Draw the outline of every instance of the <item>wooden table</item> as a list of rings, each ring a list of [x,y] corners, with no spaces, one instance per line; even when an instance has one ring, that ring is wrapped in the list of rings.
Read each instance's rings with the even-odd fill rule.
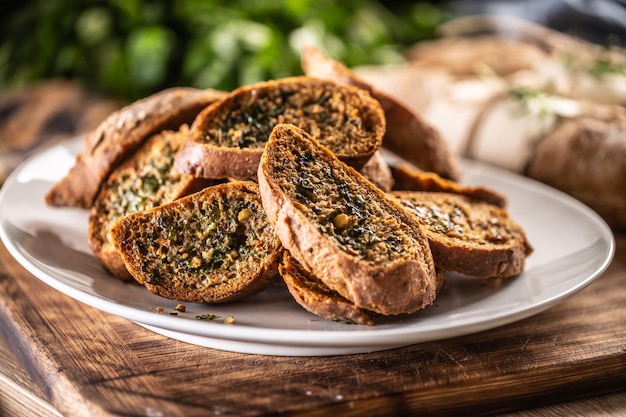
[[[65,416],[178,416],[287,414],[292,415],[385,415],[485,415],[596,396],[592,399],[513,415],[626,415],[626,235],[618,235],[616,256],[607,271],[590,286],[552,309],[520,322],[477,334],[375,353],[332,357],[279,357],[232,353],[189,345],[153,333],[133,323],[82,304],[62,294],[30,275],[0,245],[0,349],[0,411],[23,407],[51,416],[55,409]],[[608,413],[593,414],[594,408]],[[587,410],[576,414],[571,408]],[[623,393],[597,397],[619,391]]]

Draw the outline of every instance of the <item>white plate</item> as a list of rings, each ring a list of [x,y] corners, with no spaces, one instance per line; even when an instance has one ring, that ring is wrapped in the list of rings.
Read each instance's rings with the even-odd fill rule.
[[[193,344],[230,351],[260,354],[302,356],[348,354],[376,351],[477,332],[510,323],[543,311],[585,287],[606,269],[614,253],[614,240],[610,229],[594,212],[571,197],[523,177],[476,163],[464,162],[464,182],[472,184],[481,184],[500,191],[508,197],[510,213],[525,229],[535,251],[527,261],[525,272],[516,278],[486,284],[480,280],[449,273],[447,286],[441,292],[434,305],[407,317],[395,318],[376,326],[347,325],[322,319],[303,310],[282,287],[274,287],[244,301],[226,305],[186,304],[186,312],[170,315],[177,302],[155,296],[137,284],[124,283],[108,275],[91,253],[86,240],[88,214],[86,210],[48,207],[44,202],[44,193],[74,165],[75,156],[82,146],[82,140],[74,139],[47,149],[31,157],[15,170],[0,191],[0,236],[15,259],[37,278],[74,299],[109,313],[129,319],[157,333]],[[199,320],[195,317],[205,313],[219,314],[216,320]],[[157,306],[165,310],[160,313],[156,311]]]

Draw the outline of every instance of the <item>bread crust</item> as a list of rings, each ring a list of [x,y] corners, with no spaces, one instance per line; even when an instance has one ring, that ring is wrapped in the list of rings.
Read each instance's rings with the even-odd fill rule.
[[[357,307],[351,302],[326,286],[325,284],[305,270],[288,252],[284,252],[282,262],[279,266],[279,271],[290,293],[298,304],[308,311],[326,319],[354,324],[371,325],[375,324],[376,313]]]
[[[328,287],[321,280],[305,270],[289,252],[285,251],[279,268],[279,272],[290,293],[299,305],[310,312],[326,319],[353,324],[358,324],[371,326],[380,322],[385,316],[356,306],[350,301]],[[445,270],[436,269],[437,284],[436,288],[437,294],[445,284]]]
[[[473,186],[463,185],[454,181],[447,180],[432,172],[426,172],[415,169],[405,164],[401,163],[392,167],[391,171],[394,182],[393,191],[412,191],[443,192],[464,195],[472,200],[483,201],[501,208],[505,208],[507,204],[507,200],[505,196],[494,190],[481,186]]]
[[[301,59],[301,65],[306,75],[330,79],[366,90],[380,103],[383,109],[387,123],[387,128],[381,145],[427,171],[433,171],[445,178],[456,180],[460,178],[460,171],[456,157],[445,140],[440,135],[422,116],[411,111],[408,107],[374,87],[360,78],[341,63],[327,56],[315,47],[310,46],[303,49]]]
[[[466,275],[484,278],[503,278],[515,276],[523,271],[526,257],[530,255],[533,250],[522,228],[509,215],[507,211],[499,207],[458,194],[435,192],[396,191],[391,193],[407,210],[418,218],[423,225],[432,253],[434,261],[438,268],[449,271],[455,271]]]
[[[237,180],[247,180],[256,178],[256,175],[262,152],[257,149],[241,149],[235,150],[216,147],[211,145],[206,146],[192,140],[187,140],[176,157],[175,163],[175,167],[182,172],[199,177],[211,179],[223,179],[228,178]]]
[[[362,167],[380,147],[385,129],[385,118],[379,103],[366,92],[357,88],[311,77],[300,76],[262,82],[238,88],[200,113],[192,126],[189,140],[177,155],[175,166],[182,172],[214,179],[228,178],[251,179],[255,178],[263,147],[267,140],[272,126],[278,123],[293,123],[312,133],[317,134],[321,142],[333,150],[341,160],[358,168]]]
[[[112,239],[131,275],[154,294],[179,301],[217,303],[231,302],[247,297],[265,289],[276,276],[283,249],[279,240],[263,211],[257,185],[249,181],[236,181],[208,187],[198,192],[152,209],[120,218],[111,229]]]
[[[358,172],[342,163],[329,151],[300,129],[287,125],[278,125],[273,130],[259,165],[258,178],[263,205],[284,246],[303,267],[321,280],[330,288],[352,302],[358,307],[388,315],[414,312],[432,303],[436,294],[437,279],[428,243],[415,219],[394,201],[362,177]],[[295,176],[299,175],[286,167],[289,156],[284,152],[288,148],[312,152],[317,163],[336,171],[337,175],[349,178],[366,196],[365,200],[379,205],[391,218],[396,219],[400,228],[410,242],[403,240],[402,255],[381,263],[364,259],[338,244],[335,238],[322,230],[319,225],[305,215],[301,203],[287,193],[277,174]]]
[[[184,87],[177,87],[164,90],[132,103],[113,113],[85,138],[84,147],[78,155],[74,165],[67,174],[49,190],[45,197],[46,204],[57,206],[68,206],[90,208],[100,187],[112,169],[120,163],[146,139],[159,131],[177,129],[182,125],[192,123],[197,114],[206,106],[224,94],[215,90],[202,90]]]
[[[372,157],[359,171],[363,176],[383,191],[388,192],[392,190],[394,184],[394,180],[391,169],[380,150],[379,149]]]

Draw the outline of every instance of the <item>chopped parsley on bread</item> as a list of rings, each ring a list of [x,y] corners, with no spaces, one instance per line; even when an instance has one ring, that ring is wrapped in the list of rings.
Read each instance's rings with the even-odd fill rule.
[[[296,125],[315,137],[345,162],[358,168],[362,167],[380,147],[385,129],[385,119],[380,104],[366,92],[355,87],[339,84],[332,81],[302,76],[262,82],[237,89],[202,111],[192,125],[189,139],[176,158],[176,166],[180,171],[203,177],[217,179],[228,178],[255,179],[260,158],[274,125],[285,123]]]
[[[167,204],[120,218],[111,229],[112,239],[131,275],[152,293],[174,300],[192,302],[221,303],[242,299],[265,289],[276,275],[282,252],[282,246],[262,207],[257,185],[249,181],[236,181],[212,186]]]

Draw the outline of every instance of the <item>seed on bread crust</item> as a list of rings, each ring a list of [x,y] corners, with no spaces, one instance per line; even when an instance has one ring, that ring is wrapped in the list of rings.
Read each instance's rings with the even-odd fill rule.
[[[380,104],[366,92],[351,86],[342,85],[331,81],[302,76],[263,82],[239,88],[201,112],[192,126],[189,140],[176,158],[176,166],[179,170],[198,176],[217,179],[230,177],[244,179],[255,178],[262,151],[274,126],[280,123],[288,123],[298,126],[316,137],[347,163],[359,167],[363,166],[380,146],[385,129],[385,120]]]
[[[272,132],[259,166],[258,176],[263,205],[284,246],[299,263],[328,286],[359,307],[385,314],[411,313],[432,303],[435,297],[437,284],[433,261],[427,242],[416,219],[357,172],[337,159],[335,155],[301,129],[291,125],[277,125]],[[344,213],[349,219],[338,228],[332,220]]]

